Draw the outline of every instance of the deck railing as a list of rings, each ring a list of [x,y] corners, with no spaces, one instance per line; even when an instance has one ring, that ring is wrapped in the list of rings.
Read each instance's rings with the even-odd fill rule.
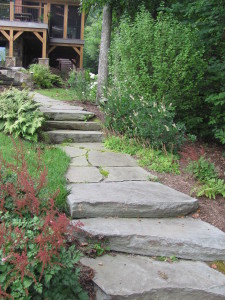
[[[40,6],[26,5],[22,5],[14,4],[14,2],[10,2],[10,4],[6,4],[0,3],[0,20],[18,21],[25,22],[45,23],[46,25],[48,22],[48,18],[47,5],[44,5],[44,7]]]

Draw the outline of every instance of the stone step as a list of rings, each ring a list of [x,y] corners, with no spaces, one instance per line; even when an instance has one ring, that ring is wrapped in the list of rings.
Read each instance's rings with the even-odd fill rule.
[[[166,217],[170,217],[186,215],[194,211],[198,208],[198,201],[195,199],[161,184],[154,182],[122,182],[78,184],[73,185],[68,199],[71,215],[73,218],[108,217],[112,217],[137,218],[141,217],[145,218]]]
[[[44,129],[47,130],[62,129],[71,130],[90,131],[100,131],[102,128],[101,124],[96,122],[92,122],[74,121],[46,121],[45,124]]]
[[[108,242],[111,250],[128,253],[152,256],[165,256],[167,257],[174,256],[185,259],[204,261],[225,260],[225,233],[205,222],[187,217],[188,218],[154,219],[140,219],[108,218],[80,219],[84,225],[81,232],[73,233],[84,240],[91,236],[95,239],[100,236],[105,238]]]
[[[78,109],[71,108],[71,110],[56,109],[46,108],[41,108],[41,110],[45,115],[48,119],[58,121],[86,121],[94,117],[94,113],[81,110],[76,110]]]
[[[158,261],[145,257],[125,255],[118,255],[114,256],[106,255],[97,259],[83,258],[81,261],[82,264],[94,269],[94,276],[93,280],[96,291],[96,300],[107,300],[111,299],[116,300],[170,300],[220,300],[225,299],[225,276],[217,271],[210,268],[207,264],[200,262],[182,261],[171,263]]]
[[[48,136],[48,141],[51,143],[57,144],[65,142],[69,142],[73,143],[78,142],[76,143],[89,142],[101,142],[103,139],[103,133],[98,131],[85,131],[65,130],[54,130],[52,131],[48,131],[44,133]]]

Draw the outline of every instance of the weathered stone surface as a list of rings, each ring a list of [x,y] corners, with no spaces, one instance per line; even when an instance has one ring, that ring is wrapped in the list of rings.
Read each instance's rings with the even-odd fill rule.
[[[109,240],[109,243],[112,250],[129,253],[153,256],[165,256],[169,257],[174,255],[177,257],[186,259],[206,261],[221,260],[225,260],[225,233],[203,221],[190,218],[156,219],[115,219],[111,218],[107,219],[99,218],[93,219],[81,220],[85,225],[81,228],[84,232],[79,234],[83,237],[87,234],[93,235],[94,237],[103,236]]]
[[[70,164],[72,166],[82,166],[86,167],[90,165],[89,164],[85,156],[81,156],[73,158]]]
[[[90,151],[89,156],[89,162],[94,166],[100,166],[104,167],[106,166],[111,167],[109,166],[117,167],[121,166],[126,167],[132,167],[137,166],[137,163],[133,158],[126,154],[122,154],[118,153],[110,152]]]
[[[78,167],[70,166],[66,175],[67,180],[71,183],[76,183],[95,182],[100,182],[102,179],[102,177],[97,168],[93,167]]]
[[[86,155],[87,151],[88,150],[76,148],[71,146],[59,146],[62,150],[66,152],[67,155],[73,158],[75,157],[82,156]]]
[[[78,110],[74,109],[74,108],[69,111],[70,110],[63,110],[57,109],[59,110],[44,107],[40,109],[45,115],[48,118],[52,120],[63,121],[84,121],[94,117],[94,114],[90,112]]]
[[[71,143],[70,145],[73,147],[84,149],[91,150],[103,151],[105,150],[104,145],[103,143],[92,143],[86,142],[88,143]]]
[[[81,110],[82,112],[83,108],[79,106],[74,106],[63,103],[63,105],[59,103],[56,103],[52,104],[45,108],[46,111],[57,110],[64,111],[77,110]]]
[[[57,144],[67,142],[99,142],[103,140],[103,136],[102,132],[96,131],[84,131],[66,130],[56,130],[52,131],[48,131],[45,133],[48,137],[49,138],[49,142],[52,143]]]
[[[97,131],[102,129],[102,127],[100,123],[95,122],[91,122],[73,121],[49,121],[45,122],[45,128],[46,130],[59,129],[75,130],[88,131]]]
[[[104,169],[109,172],[109,174],[107,178],[105,180],[106,182],[133,181],[147,181],[156,177],[142,168],[140,167],[105,167]]]
[[[163,217],[171,217],[189,214],[190,212],[195,211],[198,207],[198,202],[197,200],[163,185],[158,183],[150,182],[115,182],[110,183],[90,184],[83,184],[75,185],[71,188],[71,192],[68,197],[68,201],[72,217],[76,218],[97,217],[142,217],[146,218]]]
[[[133,300],[220,300],[225,299],[225,292],[220,288],[225,285],[225,276],[222,274],[212,269],[206,264],[201,262],[181,261],[175,263],[171,263],[156,261],[146,257],[123,255],[112,256],[106,255],[96,259],[84,258],[81,260],[82,264],[94,269],[95,275],[93,280],[97,289],[96,300],[110,300],[108,299],[118,300],[124,299]]]

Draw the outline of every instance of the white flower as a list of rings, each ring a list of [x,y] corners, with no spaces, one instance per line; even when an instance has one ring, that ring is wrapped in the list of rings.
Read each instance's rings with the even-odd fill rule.
[[[91,79],[95,79],[95,77],[96,75],[92,73],[89,73]]]
[[[169,127],[166,125],[164,125],[167,131],[169,132]]]

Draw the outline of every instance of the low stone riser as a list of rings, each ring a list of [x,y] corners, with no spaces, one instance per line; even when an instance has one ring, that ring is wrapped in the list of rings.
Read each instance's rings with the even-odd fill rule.
[[[85,122],[61,121],[46,121],[43,129],[46,131],[51,130],[61,129],[70,130],[90,131],[99,131],[103,128],[102,127],[99,123],[93,122]]]
[[[182,203],[172,203],[168,202],[167,204],[164,203],[161,205],[157,203],[152,203],[152,206],[148,205],[134,205],[118,204],[117,202],[103,203],[98,203],[90,204],[79,202],[81,203],[71,204],[69,200],[68,201],[70,206],[71,214],[73,218],[84,218],[109,217],[132,218],[162,218],[175,217],[183,215],[187,215],[194,211],[198,208],[197,202],[190,205],[185,205]]]
[[[80,219],[84,225],[81,232],[77,233],[82,240],[86,241],[92,237],[95,241],[100,236],[105,238],[108,242],[111,250],[119,252],[149,256],[164,256],[168,257],[173,256],[184,259],[204,261],[225,260],[225,233],[204,222],[189,218],[179,219],[117,219],[109,218],[107,219],[99,218],[93,219]]]
[[[94,117],[93,116],[92,114],[86,114],[82,112],[81,113],[75,112],[77,113],[62,112],[64,113],[50,112],[44,112],[45,116],[50,120],[61,121],[85,121],[90,119]]]
[[[72,185],[71,193],[68,197],[68,202],[70,209],[71,215],[73,218],[104,217],[139,218],[159,218],[175,217],[188,214],[198,209],[198,200],[156,182],[142,181],[128,181],[126,182],[115,182],[95,184],[91,183],[87,184]],[[121,156],[121,160],[111,161],[111,164],[116,163],[125,163],[127,158],[127,164],[133,164],[132,160],[129,161],[126,156]],[[89,151],[88,157],[90,164],[94,163],[98,165],[97,156],[92,156],[93,152]],[[106,154],[110,155],[111,153],[100,153],[100,155]],[[104,171],[110,168],[104,167]],[[108,160],[108,164],[110,164],[110,160]],[[110,177],[110,173],[109,171],[108,177]]]
[[[71,132],[72,133],[66,132],[62,133],[57,131],[49,131],[47,132],[46,133],[48,138],[48,142],[54,144],[58,144],[66,142],[77,143],[94,142],[101,142],[103,139],[103,134],[99,132],[95,133],[97,132],[86,133],[88,132],[80,133],[75,132],[77,131]]]

